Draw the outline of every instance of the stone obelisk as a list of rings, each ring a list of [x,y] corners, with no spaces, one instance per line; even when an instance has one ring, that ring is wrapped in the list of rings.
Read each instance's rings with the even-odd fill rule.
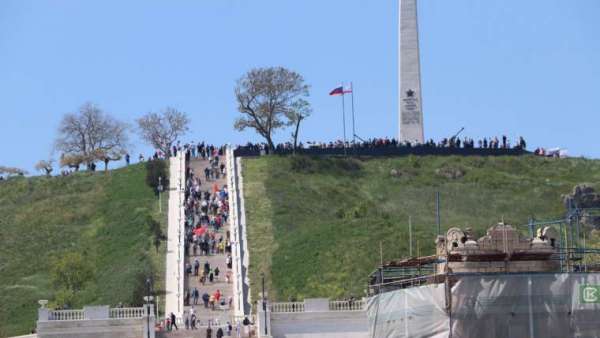
[[[423,118],[421,96],[420,61],[417,12],[417,0],[400,0],[399,11],[400,11],[399,20],[399,126],[399,139],[401,142],[424,143]]]

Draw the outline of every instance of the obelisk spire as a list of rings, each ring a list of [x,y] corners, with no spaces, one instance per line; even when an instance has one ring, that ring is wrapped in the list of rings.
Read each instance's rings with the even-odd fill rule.
[[[420,63],[418,30],[417,9],[417,0],[400,0],[399,11],[400,11],[399,20],[399,126],[399,139],[401,142],[424,143],[423,119],[421,95]]]

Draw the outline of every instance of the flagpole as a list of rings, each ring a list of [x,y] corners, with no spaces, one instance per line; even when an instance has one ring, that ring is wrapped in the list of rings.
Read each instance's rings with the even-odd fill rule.
[[[350,86],[351,91],[352,113],[352,124],[353,142],[353,147],[355,146],[356,142],[355,122],[354,100],[354,94],[353,83],[351,82]]]
[[[344,95],[345,97],[344,90],[344,85],[342,81],[342,96],[341,94],[342,100],[342,106],[343,130],[343,139],[344,155],[347,155],[346,150],[346,134],[345,115],[345,102]]]

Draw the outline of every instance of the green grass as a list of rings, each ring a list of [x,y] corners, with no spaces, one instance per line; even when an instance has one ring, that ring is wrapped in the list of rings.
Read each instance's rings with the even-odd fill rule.
[[[50,280],[49,267],[52,258],[71,251],[82,253],[94,268],[96,274],[77,297],[75,307],[80,307],[86,304],[139,304],[140,281],[150,272],[154,275],[156,289],[164,289],[164,244],[157,252],[152,243],[152,236],[146,221],[148,214],[161,220],[164,228],[166,217],[158,215],[158,205],[153,190],[145,184],[146,168],[142,165],[133,165],[128,167],[108,172],[80,173],[67,177],[46,177],[16,178],[0,183],[0,337],[27,333],[36,325],[38,299],[52,299],[57,290]]]
[[[508,224],[525,225],[531,216],[539,220],[561,218],[565,211],[560,195],[569,193],[575,184],[588,183],[600,189],[600,161],[581,159],[552,159],[529,156],[517,157],[457,157],[416,156],[366,159],[325,157],[271,157],[244,159],[243,166],[246,212],[250,255],[250,275],[254,300],[260,287],[260,273],[265,273],[267,286],[273,300],[285,301],[290,298],[321,297],[338,298],[350,295],[362,296],[366,287],[366,277],[379,263],[379,243],[382,242],[384,260],[408,256],[408,217],[412,217],[416,255],[433,254],[436,231],[435,208],[435,192],[439,190],[441,197],[441,220],[443,232],[451,227],[471,227],[478,237],[484,235],[487,228],[503,219]],[[448,178],[440,174],[440,169],[465,172],[461,178]],[[600,238],[590,238],[588,243],[600,242]],[[393,168],[400,174],[394,177],[390,173]]]

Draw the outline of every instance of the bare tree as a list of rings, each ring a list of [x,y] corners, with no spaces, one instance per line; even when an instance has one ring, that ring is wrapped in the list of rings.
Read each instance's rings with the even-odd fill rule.
[[[94,158],[101,159],[104,163],[105,167],[104,168],[105,172],[108,171],[108,166],[109,162],[113,161],[117,161],[121,160],[126,153],[126,152],[115,153],[107,152],[100,150],[94,154]]]
[[[51,176],[51,174],[53,170],[53,163],[54,161],[50,159],[51,160],[41,160],[35,165],[35,169],[41,172],[44,172],[46,176]]]
[[[59,135],[56,141],[56,148],[62,152],[68,158],[80,158],[89,170],[95,162],[104,160],[103,156],[107,156],[116,157],[125,154],[128,144],[128,125],[115,119],[101,110],[98,106],[92,103],[87,103],[80,107],[78,113],[69,113],[64,116],[59,127]]]
[[[287,123],[294,128],[292,132],[293,145],[294,153],[297,148],[299,131],[300,125],[303,120],[310,116],[312,109],[308,101],[302,99],[298,99],[290,108],[285,114],[289,122]]]
[[[309,96],[309,86],[305,84],[302,75],[282,67],[254,68],[238,80],[235,92],[238,108],[242,116],[236,120],[234,126],[236,130],[242,131],[248,128],[252,128],[265,139],[271,149],[275,148],[272,137],[274,130],[290,125],[290,120],[286,118],[286,114],[300,105],[300,100],[305,101],[301,98]]]
[[[0,166],[0,176],[5,175],[9,177],[12,176],[23,176],[27,174],[27,171],[24,170],[19,168],[14,167]]]
[[[189,130],[189,126],[190,120],[186,113],[182,112],[170,107],[166,107],[162,112],[158,113],[150,112],[138,119],[137,120],[138,128],[142,138],[147,142],[157,149],[161,150],[165,155],[169,154],[170,148],[175,141]]]

